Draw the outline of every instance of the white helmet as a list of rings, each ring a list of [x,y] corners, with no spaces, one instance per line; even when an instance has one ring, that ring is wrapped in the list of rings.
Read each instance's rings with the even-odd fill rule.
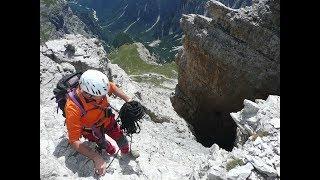
[[[79,81],[80,87],[82,90],[92,95],[97,96],[102,96],[107,94],[108,93],[109,85],[109,81],[106,75],[99,71],[95,70],[86,70],[81,76]]]

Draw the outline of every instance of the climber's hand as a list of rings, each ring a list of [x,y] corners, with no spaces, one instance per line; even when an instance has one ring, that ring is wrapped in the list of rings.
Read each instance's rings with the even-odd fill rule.
[[[106,171],[106,169],[107,165],[105,161],[101,156],[96,156],[98,157],[94,158],[94,165],[95,171],[98,175],[102,176],[105,175]]]

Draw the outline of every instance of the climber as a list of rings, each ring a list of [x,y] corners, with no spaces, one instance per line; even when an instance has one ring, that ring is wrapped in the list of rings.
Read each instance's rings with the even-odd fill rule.
[[[74,97],[68,96],[65,107],[66,124],[68,133],[69,142],[75,150],[93,160],[95,171],[98,175],[104,175],[106,172],[106,167],[107,165],[101,155],[79,140],[82,136],[90,141],[95,142],[101,148],[105,149],[108,154],[112,155],[116,153],[116,148],[105,138],[104,134],[106,134],[115,140],[121,152],[121,157],[130,157],[137,158],[140,154],[136,151],[131,149],[128,141],[122,130],[116,121],[109,104],[107,96],[113,94],[121,98],[126,102],[133,102],[133,99],[128,96],[112,82],[109,81],[106,75],[99,71],[95,70],[87,70],[81,75],[78,86],[74,91],[74,96],[76,96],[79,102],[75,101]]]

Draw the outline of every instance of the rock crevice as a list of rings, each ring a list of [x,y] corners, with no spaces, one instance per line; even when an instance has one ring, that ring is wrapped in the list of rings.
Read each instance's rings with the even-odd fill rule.
[[[264,99],[270,94],[280,95],[280,26],[279,22],[280,10],[280,0],[267,0],[253,1],[252,6],[236,9],[229,8],[219,2],[211,0],[206,3],[207,12],[205,16],[194,14],[183,15],[180,23],[185,35],[183,42],[183,48],[178,54],[176,60],[179,75],[175,93],[171,99],[173,106],[177,113],[185,119],[198,130],[198,137],[200,141],[202,136],[210,140],[202,143],[209,147],[215,142],[226,149],[231,150],[233,146],[236,135],[236,126],[229,115],[230,112],[240,110],[244,99],[254,100],[259,98]]]

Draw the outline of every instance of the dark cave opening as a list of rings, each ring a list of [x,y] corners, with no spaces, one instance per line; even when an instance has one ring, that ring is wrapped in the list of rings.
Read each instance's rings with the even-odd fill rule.
[[[193,132],[198,142],[200,142],[203,146],[208,147],[210,147],[215,143],[219,145],[219,147],[231,152],[235,144],[236,136],[236,125],[229,113],[225,112],[207,112],[203,111],[197,116],[195,121],[191,121],[194,123],[190,123],[193,127]]]

